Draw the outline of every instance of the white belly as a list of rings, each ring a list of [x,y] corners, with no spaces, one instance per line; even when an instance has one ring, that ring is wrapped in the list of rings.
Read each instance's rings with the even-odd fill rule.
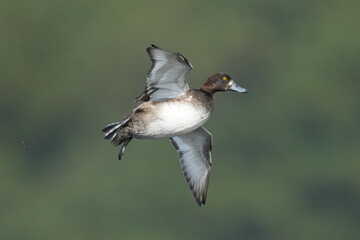
[[[190,132],[196,129],[201,126],[207,121],[210,116],[211,112],[207,111],[206,107],[200,107],[191,103],[183,102],[169,102],[161,105],[158,111],[154,120],[148,123],[146,128],[144,132],[144,137],[148,136],[154,138],[160,138],[176,136]]]

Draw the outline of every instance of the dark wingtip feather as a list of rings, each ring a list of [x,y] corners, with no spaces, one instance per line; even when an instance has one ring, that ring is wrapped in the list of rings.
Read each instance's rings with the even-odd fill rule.
[[[151,44],[151,46],[146,48],[146,50],[150,55],[151,50],[154,49],[160,49],[160,48],[153,44]]]
[[[205,205],[205,201],[200,201],[196,200],[197,203],[200,208],[202,205]]]
[[[150,96],[149,95],[146,91],[146,90],[137,97],[135,99],[136,102],[142,101],[146,102],[146,101],[150,100]]]
[[[181,53],[177,52],[177,54],[187,63],[190,61],[186,60],[188,59],[184,57]]]
[[[203,195],[199,197],[198,195],[197,197],[193,191],[194,195],[194,196],[196,203],[200,206],[205,205],[206,201],[206,196]]]

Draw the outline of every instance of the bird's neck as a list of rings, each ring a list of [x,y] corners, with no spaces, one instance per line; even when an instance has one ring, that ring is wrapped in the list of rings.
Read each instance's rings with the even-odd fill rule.
[[[209,85],[203,85],[199,90],[206,93],[213,98],[213,94],[215,93],[215,90],[213,86]]]
[[[207,98],[213,99],[214,97],[214,93],[215,91],[213,89],[204,87],[203,85],[200,89],[197,90],[205,95],[203,96],[209,97]]]

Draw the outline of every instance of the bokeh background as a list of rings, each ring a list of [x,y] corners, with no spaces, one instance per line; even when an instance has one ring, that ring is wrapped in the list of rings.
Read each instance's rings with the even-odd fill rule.
[[[360,96],[360,32],[359,1],[287,1],[283,0],[205,1],[184,0],[180,1],[50,0],[1,0],[0,8],[0,239],[54,240],[137,239],[182,239],[307,240],[358,239],[360,235]],[[207,204],[201,207],[197,206],[180,170],[176,152],[167,140],[132,140],[121,163],[117,159],[118,150],[104,140],[101,130],[104,125],[120,119],[136,106],[134,99],[143,89],[150,62],[144,49],[152,43],[166,49],[181,52],[195,66],[190,76],[190,86],[196,88],[212,73],[225,71],[251,92],[246,95],[231,93],[217,93],[215,113],[205,126],[214,135],[213,166]]]

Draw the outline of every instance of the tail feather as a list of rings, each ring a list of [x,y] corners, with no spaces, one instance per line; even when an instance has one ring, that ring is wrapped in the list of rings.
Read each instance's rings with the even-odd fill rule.
[[[115,122],[110,124],[106,126],[101,130],[103,131],[105,135],[105,139],[107,139],[109,140],[116,145],[120,145],[127,137],[128,136],[120,136],[122,135],[120,132],[121,130],[127,126],[131,118],[130,116],[129,116],[124,119],[118,122]]]
[[[112,123],[108,125],[103,129],[101,130],[103,131],[105,135],[105,139],[107,139],[112,140],[116,135],[118,131],[117,130],[122,127],[121,122],[115,122],[113,123]]]

